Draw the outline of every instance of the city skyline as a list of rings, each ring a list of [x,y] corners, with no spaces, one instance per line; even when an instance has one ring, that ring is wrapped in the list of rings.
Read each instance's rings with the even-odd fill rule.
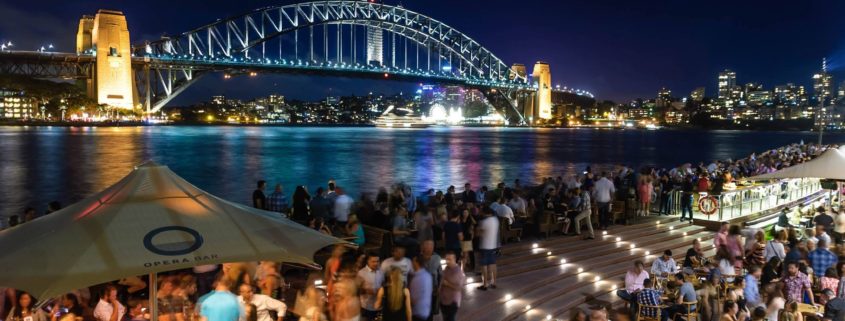
[[[599,98],[620,102],[635,98],[652,96],[657,88],[666,87],[676,92],[689,92],[702,85],[711,94],[717,89],[711,75],[729,68],[740,75],[737,83],[756,82],[770,88],[780,84],[793,83],[810,87],[812,80],[809,76],[816,71],[822,56],[829,59],[832,74],[836,77],[843,60],[838,53],[844,52],[835,39],[841,38],[840,23],[832,15],[841,4],[815,2],[784,8],[783,2],[755,2],[730,6],[721,2],[704,5],[664,3],[652,4],[620,4],[606,3],[566,5],[540,2],[506,6],[491,4],[482,15],[475,4],[459,3],[446,6],[405,0],[404,6],[436,18],[471,35],[506,62],[530,64],[539,59],[551,63],[552,83],[581,88],[596,93]],[[213,21],[270,4],[259,0],[247,3],[218,3],[198,9],[193,2],[170,4],[167,10],[154,10],[165,6],[163,1],[153,0],[142,5],[131,3],[115,4],[47,1],[48,5],[1,4],[0,38],[15,41],[19,50],[37,48],[39,42],[54,44],[58,50],[68,51],[72,46],[72,25],[82,15],[105,6],[126,12],[130,29],[134,30],[133,42],[158,38],[163,33],[173,35]],[[361,94],[369,91],[392,92],[410,92],[417,83],[386,82],[290,75],[263,75],[252,79],[225,82],[221,77],[207,77],[176,99],[173,104],[187,104],[198,101],[210,92],[245,98],[277,91],[296,98],[311,99],[327,95]],[[525,16],[526,20],[514,20],[504,29],[498,17],[506,15]],[[193,14],[176,16],[178,11],[198,10]],[[482,19],[462,19],[467,15],[476,15]],[[542,5],[552,10],[530,10]],[[156,24],[144,23],[156,16]],[[767,14],[758,14],[763,4]],[[638,19],[643,13],[648,13],[648,19]]]

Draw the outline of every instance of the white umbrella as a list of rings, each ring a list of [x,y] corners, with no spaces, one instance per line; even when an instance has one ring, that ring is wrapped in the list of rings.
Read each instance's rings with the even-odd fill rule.
[[[756,176],[748,178],[750,180],[762,180],[792,178],[815,178],[826,179],[845,180],[845,151],[841,149],[828,149],[819,156],[807,162],[788,167],[775,172]]]
[[[283,218],[279,214],[255,209],[218,198],[192,185],[166,167],[150,162],[138,167],[123,179],[101,192],[61,210],[27,223],[0,232],[0,285],[24,290],[43,300],[80,288],[126,277],[192,267],[197,265],[244,261],[270,260],[313,265],[312,256],[320,249],[342,241]]]

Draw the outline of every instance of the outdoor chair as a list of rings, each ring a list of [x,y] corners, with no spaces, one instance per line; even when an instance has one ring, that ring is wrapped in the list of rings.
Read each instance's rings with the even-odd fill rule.
[[[638,304],[638,311],[636,317],[636,321],[661,321],[661,314],[663,309],[665,309],[665,306],[659,305],[656,306],[652,305]],[[648,312],[650,309],[656,311],[655,316],[649,316],[644,314],[644,312]]]

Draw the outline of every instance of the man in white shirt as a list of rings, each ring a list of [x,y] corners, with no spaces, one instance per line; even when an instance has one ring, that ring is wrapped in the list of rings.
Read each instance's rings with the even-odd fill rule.
[[[518,195],[514,195],[514,197],[509,201],[507,205],[512,209],[515,215],[524,216],[526,215],[526,207],[527,205],[525,199]]]
[[[392,257],[386,259],[382,262],[381,267],[381,271],[383,275],[387,275],[391,267],[395,266],[402,271],[403,281],[407,284],[408,275],[412,267],[412,263],[409,259],[405,257],[405,247],[398,245],[394,245],[392,252]]]
[[[633,264],[633,269],[627,270],[625,278],[625,288],[617,291],[617,296],[631,304],[634,311],[636,311],[637,300],[636,296],[644,287],[644,282],[648,279],[649,275],[644,269],[644,263],[636,259]]]
[[[254,305],[257,318],[256,321],[273,321],[270,314],[270,311],[276,311],[277,315],[277,321],[283,321],[287,308],[285,303],[262,294],[254,294],[252,286],[247,284],[242,284],[239,289],[239,293],[238,300],[245,308],[248,303]]]
[[[486,291],[488,287],[495,289],[496,265],[496,250],[498,247],[498,238],[499,222],[498,218],[494,217],[491,209],[485,208],[482,212],[483,218],[478,222],[477,233],[479,240],[480,258],[479,263],[482,267],[482,284],[478,289]]]
[[[378,311],[375,307],[376,294],[381,287],[385,276],[379,268],[379,258],[377,254],[369,253],[367,257],[366,265],[358,271],[357,275],[360,286],[359,296],[362,309],[362,316],[368,320],[373,320],[378,316]]]
[[[656,276],[662,278],[668,277],[671,273],[672,276],[678,272],[677,264],[672,257],[672,251],[667,249],[660,258],[654,261],[651,269],[651,273]]]
[[[95,307],[93,314],[97,321],[118,321],[122,320],[126,312],[126,308],[117,299],[117,290],[112,284],[105,287],[104,291],[101,295],[99,301]]]
[[[335,199],[333,212],[336,223],[340,226],[345,226],[348,221],[348,219],[354,200],[343,192],[342,189],[338,188],[336,193],[337,193],[336,199]]]
[[[514,222],[514,215],[513,211],[510,207],[505,204],[504,198],[500,198],[497,203],[491,204],[491,208],[496,212],[496,216],[506,218],[508,222],[508,225],[512,225]],[[494,205],[492,205],[495,204],[495,208]]]
[[[594,184],[594,188],[592,193],[593,198],[596,202],[599,214],[599,223],[600,229],[605,230],[611,224],[610,219],[610,203],[612,202],[613,196],[616,190],[612,181],[608,177],[608,172],[603,172],[601,178]]]
[[[830,235],[826,232],[826,226],[819,224],[818,223],[815,227],[815,232],[816,244],[818,244],[820,240],[824,240],[826,245],[827,244],[832,244]]]

